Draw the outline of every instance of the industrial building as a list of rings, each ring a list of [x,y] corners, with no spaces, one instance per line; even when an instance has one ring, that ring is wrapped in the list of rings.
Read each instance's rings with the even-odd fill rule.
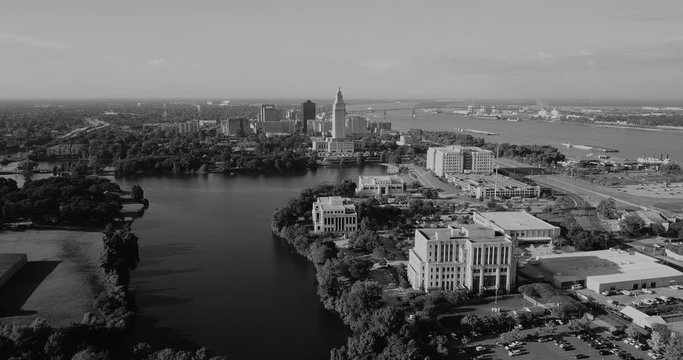
[[[552,225],[524,211],[510,212],[475,212],[471,215],[474,222],[483,226],[490,228],[503,235],[514,242],[516,247],[520,243],[551,243],[552,239],[560,235],[560,228]]]
[[[541,269],[548,279],[552,278],[553,284],[559,288],[568,288],[575,284],[580,284],[590,290],[597,292],[612,290],[633,290],[647,288],[663,287],[675,284],[683,285],[683,273],[660,263],[657,259],[634,251],[625,251],[616,249],[592,251],[539,256],[537,266]]]
[[[507,199],[516,197],[523,198],[529,198],[540,197],[541,191],[541,187],[537,185],[529,185],[506,176],[498,175],[478,175],[456,174],[451,174],[446,176],[447,181],[452,184],[460,187],[462,191],[477,199]]]
[[[427,154],[427,169],[433,171],[437,176],[442,177],[451,174],[474,173],[489,173],[493,172],[494,158],[493,152],[475,147],[467,147],[455,145],[445,147],[429,147]]]
[[[426,291],[435,290],[450,290],[467,289],[472,292],[478,293],[491,292],[509,292],[515,283],[515,265],[514,248],[512,242],[504,236],[497,236],[493,230],[479,225],[473,224],[460,227],[421,229],[415,231],[415,247],[409,251],[408,278],[413,289]]]
[[[356,189],[356,193],[360,196],[390,196],[405,193],[406,189],[405,181],[399,176],[395,175],[391,175],[387,176],[359,176],[359,180]]]
[[[339,196],[333,196],[329,197],[320,197],[312,204],[312,213],[314,233],[324,233],[328,232],[346,234],[357,230],[357,215],[355,205],[348,199],[343,198]]]

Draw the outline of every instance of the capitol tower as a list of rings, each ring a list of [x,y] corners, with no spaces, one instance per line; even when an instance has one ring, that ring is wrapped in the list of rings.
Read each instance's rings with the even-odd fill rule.
[[[339,87],[334,101],[332,110],[333,114],[332,123],[332,139],[344,139],[346,135],[345,133],[345,129],[346,111],[342,93]]]

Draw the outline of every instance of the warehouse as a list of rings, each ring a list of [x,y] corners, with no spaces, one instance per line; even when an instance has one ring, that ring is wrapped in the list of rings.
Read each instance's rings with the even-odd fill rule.
[[[636,252],[631,252],[615,249],[550,255],[539,257],[538,266],[546,275],[546,279],[552,279],[553,284],[559,288],[568,288],[577,283],[596,292],[601,292],[609,290],[633,290],[645,288],[664,287],[673,284],[683,284],[683,273],[660,263],[655,258]]]

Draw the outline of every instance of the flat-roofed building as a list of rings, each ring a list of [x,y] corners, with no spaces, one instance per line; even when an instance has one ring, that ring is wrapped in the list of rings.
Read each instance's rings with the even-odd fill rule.
[[[332,121],[328,120],[320,119],[315,119],[313,120],[307,120],[307,133],[311,135],[320,135],[324,136],[332,132]]]
[[[353,154],[355,147],[355,143],[352,141],[342,140],[330,138],[322,138],[318,137],[316,138],[312,138],[312,150],[320,152],[324,152],[330,154]]]
[[[47,155],[59,157],[60,156],[79,156],[85,149],[85,144],[59,144],[47,148],[46,151]]]
[[[493,170],[494,160],[493,152],[475,147],[467,147],[455,145],[444,147],[429,147],[427,154],[427,169],[433,171],[438,177],[443,177],[449,174],[476,173],[491,173]]]
[[[413,289],[426,291],[435,290],[450,290],[467,289],[475,293],[494,292],[509,292],[514,285],[515,277],[515,261],[513,243],[504,236],[497,236],[494,230],[475,224],[458,227],[419,229],[415,231],[415,247],[409,251],[408,278]]]
[[[498,175],[495,176],[487,175],[451,174],[446,176],[447,181],[454,185],[460,186],[463,192],[469,193],[469,195],[477,199],[492,199],[496,198],[503,199],[507,199],[515,197],[524,198],[540,197],[541,191],[541,187],[537,185],[529,185],[506,176]]]
[[[552,225],[524,211],[500,212],[475,212],[471,215],[474,222],[492,229],[510,239],[517,245],[520,243],[551,243],[552,239],[560,235],[560,228]]]
[[[267,134],[293,134],[296,129],[296,121],[292,120],[284,120],[280,121],[262,121],[254,122],[252,125],[254,129],[254,132],[261,132]]]
[[[616,249],[602,250],[540,256],[537,266],[542,270],[548,280],[552,280],[553,284],[559,288],[568,288],[575,284],[580,284],[590,290],[601,292],[609,290],[633,290],[645,288],[664,287],[673,284],[683,284],[683,273],[661,263],[655,258],[633,251],[625,251]]]
[[[320,197],[312,204],[312,213],[314,233],[326,233],[326,232],[347,234],[357,230],[357,215],[355,205],[348,199],[337,196]]]
[[[235,118],[230,118],[226,120],[221,121],[220,127],[221,131],[224,135],[231,136],[244,136],[251,132],[250,126],[250,122],[248,118],[240,117]]]
[[[282,120],[283,116],[282,110],[278,108],[271,104],[261,104],[259,114],[258,121],[263,122],[274,122]]]
[[[405,193],[406,187],[405,181],[400,176],[394,175],[389,175],[387,176],[359,176],[359,180],[356,189],[356,193],[360,196],[387,196],[401,194]]]

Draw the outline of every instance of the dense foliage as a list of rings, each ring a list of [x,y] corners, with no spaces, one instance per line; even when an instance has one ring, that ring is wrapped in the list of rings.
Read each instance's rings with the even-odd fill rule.
[[[11,179],[0,178],[0,196],[2,220],[4,223],[27,219],[39,224],[60,225],[103,225],[120,216],[121,205],[118,194],[120,190],[119,186],[105,179],[97,178],[73,177],[52,177],[45,179],[27,182],[22,188],[18,188],[16,182]]]

